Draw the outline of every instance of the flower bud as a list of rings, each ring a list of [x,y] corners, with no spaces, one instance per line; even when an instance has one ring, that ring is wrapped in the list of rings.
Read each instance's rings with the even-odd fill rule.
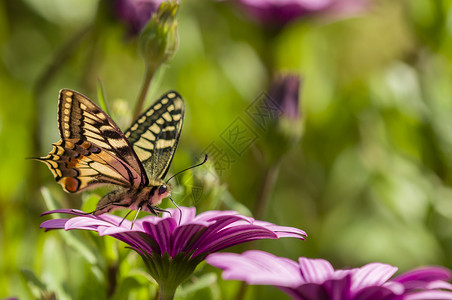
[[[114,8],[116,17],[127,27],[128,31],[128,35],[132,37],[137,36],[142,29],[148,22],[152,16],[156,13],[159,7],[163,0],[117,0],[114,4]]]
[[[163,2],[160,6],[156,14],[154,14],[148,23],[143,29],[140,35],[139,44],[140,50],[148,68],[156,68],[170,60],[177,49],[178,45],[178,39],[176,13],[177,13],[179,5],[177,2]]]
[[[272,124],[270,124],[268,132],[262,141],[264,148],[270,163],[276,162],[284,155],[295,145],[299,142],[302,134],[302,122],[299,111],[299,100],[300,78],[297,74],[278,74],[274,79],[270,87],[266,100],[272,103],[267,105],[277,107],[279,113],[277,117],[273,119]]]

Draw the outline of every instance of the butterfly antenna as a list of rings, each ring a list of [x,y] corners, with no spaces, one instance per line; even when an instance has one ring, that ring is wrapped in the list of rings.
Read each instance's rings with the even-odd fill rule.
[[[180,226],[181,222],[182,214],[182,210],[180,208],[170,196],[169,197],[169,198],[179,211],[180,214],[179,219],[179,223],[178,223]]]
[[[167,183],[173,178],[178,175],[190,169],[192,169],[202,165],[207,161],[208,157],[208,156],[206,153],[204,160],[200,163],[193,166],[187,168],[183,170],[178,172],[169,178],[166,182]],[[173,202],[174,204],[174,201]]]

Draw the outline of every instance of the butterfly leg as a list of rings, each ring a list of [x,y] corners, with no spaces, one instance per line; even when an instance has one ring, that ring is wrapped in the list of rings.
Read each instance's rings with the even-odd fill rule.
[[[94,213],[92,212],[83,212],[73,209],[71,209],[71,212],[75,213],[82,216],[84,216]]]
[[[152,205],[148,204],[147,207],[149,211],[153,214],[157,216],[159,214],[156,212],[157,208],[158,207],[153,207]]]
[[[157,214],[160,213],[168,213],[172,218],[172,215],[170,211],[154,206],[153,208],[154,210]]]
[[[157,212],[160,213],[164,213],[164,212],[169,214],[172,218],[172,215],[170,211],[154,206],[153,208],[152,206],[152,210]],[[178,208],[180,213],[179,220],[179,224],[180,226],[182,216],[182,212],[178,206],[176,207]],[[151,205],[148,205],[149,211],[150,209],[151,211],[151,207],[149,207]]]
[[[121,221],[118,225],[118,227],[120,227],[125,219],[126,219],[133,210],[130,210]]]
[[[138,215],[141,210],[141,208],[143,207],[139,206],[136,214],[132,222],[131,227],[131,231],[133,228],[133,226],[136,220]]]

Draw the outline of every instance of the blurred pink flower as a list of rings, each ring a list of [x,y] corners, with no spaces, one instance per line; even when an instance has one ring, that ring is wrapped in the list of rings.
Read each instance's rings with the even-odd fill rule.
[[[326,14],[340,17],[352,15],[368,8],[369,0],[228,0],[236,3],[254,19],[265,25],[274,26],[283,26],[296,19],[315,15]]]
[[[116,0],[115,7],[115,11],[118,18],[128,27],[130,34],[137,35],[150,19],[152,15],[156,13],[160,5],[165,0]]]
[[[280,289],[298,300],[327,300],[331,299],[344,300],[419,300],[452,299],[452,285],[448,282],[451,278],[451,271],[442,267],[426,267],[410,271],[391,279],[398,268],[382,263],[371,263],[359,268],[344,270],[335,270],[328,261],[321,259],[312,259],[300,257],[298,263],[283,257],[278,257],[263,251],[252,250],[242,254],[228,253],[217,253],[209,255],[206,260],[210,265],[223,269],[222,277],[227,280],[241,280],[252,285],[272,285]]]

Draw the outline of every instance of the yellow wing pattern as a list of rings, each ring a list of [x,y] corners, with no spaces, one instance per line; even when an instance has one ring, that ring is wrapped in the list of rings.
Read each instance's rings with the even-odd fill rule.
[[[62,139],[53,145],[52,151],[45,157],[37,158],[48,166],[58,183],[68,192],[76,192],[103,184],[113,184],[128,187],[138,187],[147,185],[148,180],[142,165],[122,132],[109,116],[88,98],[74,91],[63,89],[59,93],[58,116],[59,132]]]
[[[53,145],[53,150],[45,157],[37,158],[48,166],[58,183],[61,184],[65,191],[73,193],[102,184],[114,184],[126,187],[134,186],[134,178],[140,178],[139,174],[122,160],[90,142],[76,139],[70,139],[68,140],[61,140]]]
[[[147,173],[149,179],[160,179],[164,177],[168,170],[175,152],[181,133],[183,123],[185,107],[181,96],[176,91],[170,91],[157,100],[148,110],[144,112],[130,128],[124,133],[144,167]]]
[[[59,94],[58,117],[59,130],[62,140],[71,139],[78,139],[90,142],[101,148],[103,150],[127,163],[132,168],[142,176],[135,179],[135,185],[147,185],[147,178],[145,172],[140,162],[123,133],[111,118],[99,107],[86,97],[81,94],[71,90],[63,89]]]
[[[36,158],[47,165],[58,183],[62,185],[65,191],[73,193],[102,184],[113,184],[128,188],[140,189],[161,180],[167,172],[178,143],[183,122],[184,112],[184,102],[177,92],[169,92],[163,96],[138,118],[138,119],[124,134],[109,116],[99,107],[86,97],[74,91],[63,89],[59,93],[58,116],[59,131],[61,140],[53,145],[53,148],[46,157]]]

